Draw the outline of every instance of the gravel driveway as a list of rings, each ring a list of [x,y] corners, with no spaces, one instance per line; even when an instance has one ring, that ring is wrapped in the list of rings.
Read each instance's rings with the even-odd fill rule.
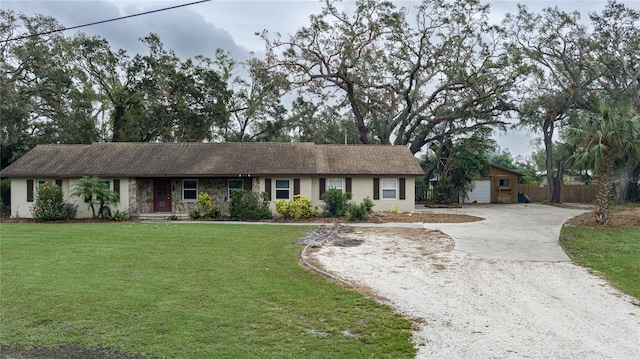
[[[534,205],[466,207],[453,212],[482,216],[486,221],[453,225],[421,225],[430,228],[437,228],[444,233],[420,229],[394,228],[362,228],[342,236],[362,241],[356,246],[339,246],[343,238],[331,240],[311,255],[324,269],[345,280],[369,287],[373,293],[415,322],[414,341],[419,350],[417,358],[640,358],[640,303],[610,287],[606,282],[569,262],[559,248],[557,240],[562,222],[581,211]]]

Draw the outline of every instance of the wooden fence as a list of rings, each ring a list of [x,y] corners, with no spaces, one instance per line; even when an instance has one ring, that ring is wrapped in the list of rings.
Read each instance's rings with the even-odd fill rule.
[[[561,188],[561,202],[566,203],[592,203],[595,198],[595,185],[563,185]],[[538,185],[518,184],[518,191],[524,193],[530,198],[532,202],[547,202],[551,200],[550,190],[548,186],[541,187]]]

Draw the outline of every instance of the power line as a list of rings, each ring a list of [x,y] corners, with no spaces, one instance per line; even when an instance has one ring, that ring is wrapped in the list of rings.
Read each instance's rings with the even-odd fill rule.
[[[76,29],[111,22],[130,18],[174,9],[193,5],[197,4],[212,1],[210,0],[201,0],[193,2],[154,10],[153,10],[130,15],[104,20],[94,22],[55,30],[17,37],[15,38],[5,40],[1,40],[0,43],[4,43],[14,41],[36,37]]]

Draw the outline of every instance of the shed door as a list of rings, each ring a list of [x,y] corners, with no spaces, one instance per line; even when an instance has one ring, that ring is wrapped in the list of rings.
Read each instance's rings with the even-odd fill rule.
[[[154,212],[171,212],[171,181],[166,179],[155,179],[153,187],[154,193]]]
[[[491,180],[476,180],[474,182],[475,186],[473,190],[468,193],[468,198],[464,199],[463,203],[473,203],[475,200],[478,203],[491,203]]]

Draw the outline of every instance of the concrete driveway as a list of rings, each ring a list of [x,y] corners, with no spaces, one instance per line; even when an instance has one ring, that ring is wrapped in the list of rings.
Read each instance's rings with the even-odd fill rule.
[[[586,206],[582,209],[573,209],[537,204],[522,204],[500,205],[493,204],[489,205],[466,205],[461,208],[434,208],[416,207],[416,210],[422,212],[468,214],[486,219],[478,222],[449,224],[425,223],[424,228],[441,231],[451,236],[455,241],[455,250],[466,253],[472,258],[554,262],[569,261],[569,259],[561,248],[558,241],[561,228],[564,222],[568,219],[588,211],[590,207]]]

